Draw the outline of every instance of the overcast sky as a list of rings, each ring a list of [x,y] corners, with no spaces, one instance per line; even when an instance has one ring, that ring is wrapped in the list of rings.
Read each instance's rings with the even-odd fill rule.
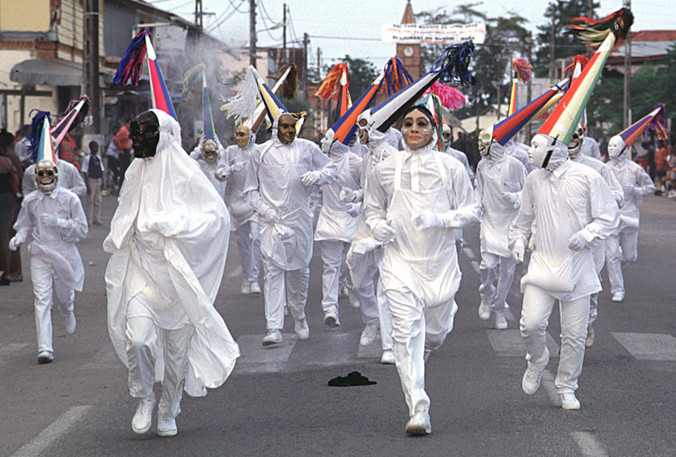
[[[302,46],[303,32],[310,35],[310,65],[316,65],[317,48],[321,48],[323,64],[334,63],[346,55],[373,61],[379,69],[395,52],[395,44],[380,43],[381,25],[385,23],[400,23],[406,4],[406,0],[257,0],[257,37],[259,46],[282,46],[282,29],[263,31],[282,21],[282,4],[287,3],[289,10],[287,41],[299,40],[296,46]],[[204,18],[205,29],[213,35],[232,45],[248,45],[249,28],[248,11],[249,0],[202,0],[204,13],[215,13]],[[667,29],[676,29],[676,0],[631,0],[635,20],[632,30]],[[535,32],[537,26],[549,21],[543,14],[550,0],[484,0],[477,9],[486,12],[490,16],[499,16],[511,11],[529,19],[528,28]],[[194,20],[194,0],[148,0],[155,6],[178,14],[189,20]],[[469,3],[470,1],[412,0],[413,12],[432,11],[444,8],[450,13],[457,5]],[[624,0],[600,0],[599,15],[606,15],[624,5]],[[481,0],[470,0],[474,3]]]

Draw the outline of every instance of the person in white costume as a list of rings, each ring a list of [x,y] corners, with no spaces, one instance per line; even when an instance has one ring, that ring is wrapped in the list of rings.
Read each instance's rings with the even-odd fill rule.
[[[620,210],[620,222],[618,227],[608,238],[606,242],[606,260],[609,279],[611,287],[612,301],[617,302],[623,302],[625,295],[624,282],[621,265],[637,261],[638,235],[640,216],[639,208],[644,197],[655,194],[655,186],[647,172],[640,165],[627,158],[627,146],[620,134],[611,138],[608,145],[609,167],[621,185],[624,193],[624,203]]]
[[[135,159],[127,171],[109,233],[103,244],[104,251],[112,254],[105,273],[108,302],[108,329],[116,353],[128,369],[128,385],[131,396],[140,400],[131,424],[134,433],[143,434],[151,428],[154,408],[157,402],[153,389],[155,381],[161,381],[162,389],[157,416],[157,433],[160,437],[177,435],[176,417],[179,413],[183,389],[191,396],[205,396],[208,388],[216,388],[223,384],[233,369],[239,350],[222,318],[213,306],[224,271],[230,228],[229,216],[223,200],[196,164],[181,147],[180,127],[174,118],[162,111],[154,109],[140,114],[131,125],[131,138],[134,145]]]
[[[451,156],[455,158],[461,162],[465,168],[469,176],[471,181],[474,181],[474,173],[471,168],[468,161],[466,154],[452,147],[452,133],[450,128],[447,124],[443,124],[443,134],[444,144],[447,145],[445,152]]]
[[[260,146],[253,154],[248,166],[244,191],[251,204],[259,216],[262,261],[264,269],[264,290],[267,333],[263,339],[263,345],[282,343],[281,331],[284,323],[284,310],[287,305],[295,321],[294,330],[299,339],[306,340],[309,336],[309,328],[305,313],[309,280],[309,264],[312,255],[313,217],[308,201],[314,185],[330,184],[336,177],[336,165],[324,155],[316,144],[304,139],[296,139],[296,121],[291,114],[283,113],[273,121],[272,139]]]
[[[214,187],[223,200],[225,196],[226,183],[216,178],[216,173],[219,163],[224,154],[224,149],[219,140],[207,139],[203,136],[199,143],[190,154],[190,157],[197,162],[201,170]]]
[[[366,224],[363,212],[346,259],[352,283],[353,289],[359,298],[360,308],[365,326],[360,338],[360,345],[367,346],[374,341],[380,328],[382,351],[381,364],[394,364],[394,345],[392,337],[392,318],[381,281],[377,274],[382,262],[382,243],[376,241],[370,229]],[[357,133],[361,143],[369,148],[364,156],[359,190],[343,189],[340,196],[342,201],[350,203],[363,203],[365,190],[371,180],[376,166],[388,157],[399,152],[388,140],[391,135],[379,131],[369,125],[370,111],[365,111],[357,117]]]
[[[338,297],[341,269],[346,252],[356,232],[360,213],[358,203],[348,203],[341,201],[340,196],[341,190],[354,191],[358,190],[361,176],[362,160],[359,156],[349,151],[349,147],[333,139],[333,131],[329,130],[321,143],[322,149],[336,166],[337,174],[335,181],[322,185],[322,205],[317,222],[314,238],[319,243],[323,264],[322,287],[322,306],[325,324],[334,328],[340,326]]]
[[[591,246],[594,241],[606,238],[617,225],[618,217],[617,204],[607,185],[596,171],[568,159],[567,145],[545,134],[537,134],[532,140],[530,152],[531,162],[539,168],[528,175],[522,195],[521,208],[510,229],[509,240],[515,262],[522,262],[533,224],[537,226],[533,251],[526,275],[522,279],[520,289],[524,292],[520,329],[526,352],[527,368],[522,379],[522,388],[526,394],[533,394],[538,390],[542,374],[549,360],[549,353],[546,346],[546,331],[553,306],[558,299],[561,307],[561,351],[555,382],[563,409],[580,409],[580,404],[575,395],[583,363],[589,312],[590,295],[602,290],[595,268]]]
[[[406,427],[407,433],[421,435],[431,432],[429,413],[430,400],[424,389],[424,361],[432,351],[440,347],[452,327],[457,306],[454,300],[461,278],[456,252],[454,230],[477,220],[477,209],[474,191],[462,164],[446,154],[434,151],[437,135],[433,125],[433,116],[424,106],[413,106],[405,112],[402,127],[405,150],[389,157],[376,166],[373,176],[365,190],[364,209],[367,223],[372,230],[376,240],[385,243],[383,263],[380,272],[393,320],[394,355],[409,412],[409,420]]]
[[[59,186],[63,189],[69,190],[79,196],[83,196],[87,194],[87,190],[85,182],[77,168],[69,162],[56,158],[56,166],[59,171]],[[33,191],[37,190],[37,184],[35,173],[36,163],[28,167],[24,172],[22,183],[22,190],[25,195]]]
[[[481,300],[478,311],[480,319],[489,320],[492,312],[495,316],[495,329],[506,329],[508,325],[505,315],[506,301],[513,280],[516,265],[512,258],[508,242],[510,225],[518,213],[521,202],[521,196],[527,173],[523,165],[515,158],[507,154],[504,147],[493,138],[492,127],[479,135],[478,144],[479,153],[482,157],[477,167],[477,197],[481,213],[480,239],[481,245],[481,262],[479,268],[481,279],[479,290]],[[497,287],[495,283],[497,277]]]
[[[244,278],[241,287],[241,294],[260,294],[261,290],[258,280],[261,261],[258,215],[250,204],[244,193],[246,174],[246,168],[253,154],[258,148],[255,142],[255,135],[247,125],[239,125],[235,131],[235,138],[236,144],[228,147],[218,165],[216,176],[218,180],[228,180],[231,186],[230,205],[230,212],[239,247]]]
[[[507,154],[517,159],[525,168],[528,174],[529,173],[536,169],[530,162],[528,152],[528,147],[522,143],[518,142],[512,137],[505,145],[504,147]]]
[[[573,161],[588,166],[598,172],[602,177],[609,187],[619,208],[623,206],[624,197],[622,188],[614,174],[606,164],[601,161],[586,155],[580,153],[585,130],[583,126],[579,125],[568,146],[569,158]],[[590,312],[585,347],[592,347],[595,339],[593,324],[598,316],[598,293],[593,293],[590,298]],[[597,274],[601,282],[601,272],[605,264],[605,240],[596,240],[592,245],[593,256]]]
[[[23,201],[14,228],[17,233],[9,242],[9,248],[14,251],[31,235],[33,240],[28,249],[31,255],[30,268],[33,288],[39,364],[53,361],[52,327],[51,312],[56,294],[58,311],[66,317],[65,329],[68,334],[73,334],[76,327],[74,308],[75,291],[82,291],[85,272],[76,243],[88,235],[88,224],[80,200],[76,194],[60,186],[59,181],[59,169],[51,160],[41,159],[35,166],[35,173],[37,190],[26,195]]]
[[[579,154],[596,159],[601,161],[601,156],[600,149],[598,143],[594,138],[587,136],[583,136],[583,140],[579,150]]]

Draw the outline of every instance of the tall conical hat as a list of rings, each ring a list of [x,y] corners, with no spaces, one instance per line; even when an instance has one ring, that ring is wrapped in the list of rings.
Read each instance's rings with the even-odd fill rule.
[[[150,78],[150,82],[152,106],[154,109],[158,109],[170,115],[175,119],[178,120],[177,116],[172,103],[165,81],[158,63],[156,59],[156,55],[149,36],[147,34],[145,38],[147,50],[148,67]]]
[[[660,139],[668,139],[668,135],[665,127],[666,109],[664,104],[659,103],[650,113],[619,133],[619,135],[623,140],[628,149],[650,125],[656,132]]]
[[[439,97],[433,93],[429,93],[421,98],[414,106],[423,106],[433,115],[434,119],[433,125],[437,133],[437,149],[442,152],[445,151],[446,146],[443,141],[443,114]]]
[[[88,111],[89,101],[89,97],[83,94],[78,101],[72,99],[65,113],[51,131],[51,135],[55,138],[54,143],[57,148],[67,133],[77,127],[77,126],[85,117]]]
[[[335,119],[337,120],[343,116],[352,105],[352,101],[349,92],[349,80],[348,76],[349,70],[347,65],[343,63],[338,63],[330,70],[320,86],[315,93],[316,96],[324,100],[328,100],[332,99],[337,102],[335,113]]]
[[[206,139],[216,141],[217,138],[211,108],[206,79],[206,77],[203,72],[203,115],[204,131],[204,135]]]
[[[273,93],[277,94],[280,88],[285,88],[289,86],[295,87],[295,80],[297,76],[297,72],[295,64],[289,64],[284,69],[281,75],[272,88]],[[256,133],[265,118],[265,106],[260,102],[256,107],[253,115],[247,118],[243,125],[249,127],[252,132]],[[292,90],[286,97],[287,98],[292,98],[294,90]]]
[[[30,149],[32,158],[35,163],[44,160],[48,160],[55,164],[57,160],[53,141],[50,130],[50,113],[46,111],[34,110],[30,113],[36,112],[32,117],[30,143]]]

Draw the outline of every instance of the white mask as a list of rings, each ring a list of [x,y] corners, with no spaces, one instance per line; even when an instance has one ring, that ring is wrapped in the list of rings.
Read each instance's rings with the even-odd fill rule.
[[[481,156],[485,156],[489,153],[493,139],[493,128],[491,127],[481,131],[478,138],[478,151]]]
[[[538,134],[533,137],[528,153],[531,164],[538,168],[545,168],[549,161],[554,150],[554,147],[551,143],[551,141],[546,135]]]
[[[576,158],[583,144],[585,131],[582,126],[578,126],[578,127],[574,133],[568,146],[568,150],[569,156],[572,159]]]
[[[621,136],[617,135],[611,138],[608,145],[608,153],[611,160],[619,160],[624,152],[625,152],[627,148],[625,143]]]

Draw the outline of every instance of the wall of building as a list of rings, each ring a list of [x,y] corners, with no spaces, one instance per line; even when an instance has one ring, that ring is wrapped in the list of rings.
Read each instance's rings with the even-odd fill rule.
[[[0,30],[7,31],[37,31],[46,32],[50,30],[50,0],[0,0]]]

